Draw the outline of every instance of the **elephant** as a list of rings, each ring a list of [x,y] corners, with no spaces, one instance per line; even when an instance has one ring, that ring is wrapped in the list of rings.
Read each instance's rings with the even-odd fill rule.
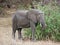
[[[35,32],[36,28],[35,28],[37,24],[37,23],[41,23],[41,27],[43,31],[44,30],[46,26],[45,20],[44,17],[44,12],[40,11],[42,10],[34,9],[30,9],[32,10],[18,10],[13,14],[12,21],[12,35],[14,40],[15,38],[16,29],[18,32],[18,39],[22,39],[22,35],[21,32],[23,28],[31,28],[32,36],[32,40],[36,39],[35,38]]]

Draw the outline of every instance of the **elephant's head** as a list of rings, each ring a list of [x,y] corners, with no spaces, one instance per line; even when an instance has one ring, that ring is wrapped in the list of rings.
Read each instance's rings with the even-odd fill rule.
[[[40,23],[42,27],[42,29],[45,29],[46,26],[44,16],[44,12],[40,11],[41,10],[31,9],[33,10],[29,10],[28,13],[28,18],[34,22],[35,23],[40,22]]]

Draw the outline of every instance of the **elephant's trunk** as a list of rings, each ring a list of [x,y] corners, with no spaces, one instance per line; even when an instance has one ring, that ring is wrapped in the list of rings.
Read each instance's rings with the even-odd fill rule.
[[[40,16],[40,22],[42,26],[42,30],[44,30],[46,28],[46,24],[44,19],[44,15],[43,12]]]

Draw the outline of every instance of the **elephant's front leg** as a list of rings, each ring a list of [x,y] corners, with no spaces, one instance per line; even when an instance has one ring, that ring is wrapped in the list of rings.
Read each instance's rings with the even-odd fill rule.
[[[35,38],[35,23],[31,21],[30,24],[32,32],[32,39],[34,42]]]

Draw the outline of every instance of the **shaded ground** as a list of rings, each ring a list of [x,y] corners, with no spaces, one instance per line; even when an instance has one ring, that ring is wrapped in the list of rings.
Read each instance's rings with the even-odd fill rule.
[[[21,41],[17,39],[17,37],[16,35],[16,40],[13,40],[12,37],[12,32],[11,23],[12,25],[11,21],[11,17],[7,17],[9,18],[5,17],[1,18],[0,16],[0,45],[60,45],[60,43],[58,42],[46,41],[37,41],[35,42],[27,40],[23,41],[21,39]],[[17,33],[15,34],[17,35]],[[9,13],[10,13],[10,12],[9,11]]]

